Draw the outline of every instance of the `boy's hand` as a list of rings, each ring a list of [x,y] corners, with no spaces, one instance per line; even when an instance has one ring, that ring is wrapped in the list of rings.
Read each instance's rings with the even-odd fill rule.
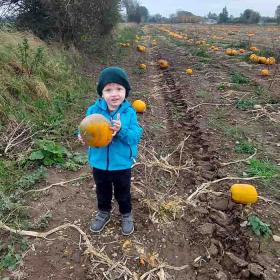
[[[111,128],[113,131],[113,136],[117,135],[116,134],[121,128],[120,114],[118,112],[117,116],[117,120],[112,120],[113,127],[112,125]]]

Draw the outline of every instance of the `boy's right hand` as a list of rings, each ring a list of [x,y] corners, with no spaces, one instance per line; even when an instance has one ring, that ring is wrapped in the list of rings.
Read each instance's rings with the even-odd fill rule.
[[[78,139],[80,143],[84,146],[86,146],[86,144],[82,138],[80,134],[78,134]]]

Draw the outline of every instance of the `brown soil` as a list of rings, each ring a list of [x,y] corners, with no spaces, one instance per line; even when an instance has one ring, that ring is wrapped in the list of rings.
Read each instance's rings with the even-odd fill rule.
[[[230,280],[245,279],[265,279],[276,280],[280,278],[280,243],[255,237],[249,227],[240,227],[242,223],[247,220],[248,214],[254,212],[265,222],[271,225],[274,234],[280,235],[279,206],[259,200],[255,206],[247,207],[233,203],[229,197],[229,186],[237,180],[225,180],[210,186],[206,192],[201,193],[188,203],[188,197],[204,183],[229,176],[239,177],[246,166],[243,162],[224,167],[221,163],[237,160],[244,156],[234,153],[235,140],[225,136],[223,128],[209,125],[209,121],[222,110],[224,123],[242,125],[252,132],[251,136],[261,147],[261,155],[272,155],[274,160],[279,162],[279,152],[276,145],[272,147],[266,143],[279,143],[276,127],[265,118],[252,122],[251,112],[237,110],[234,105],[227,106],[243,95],[245,91],[251,92],[249,86],[236,90],[228,88],[222,93],[217,90],[217,86],[228,79],[233,60],[219,63],[222,55],[214,57],[211,64],[205,64],[191,76],[184,74],[185,69],[198,63],[198,57],[190,55],[186,49],[166,41],[164,37],[159,37],[159,46],[151,48],[149,34],[152,29],[146,28],[143,43],[150,47],[148,53],[141,54],[129,49],[128,54],[119,64],[129,72],[134,90],[130,99],[142,98],[148,105],[148,111],[138,117],[144,129],[144,134],[140,147],[139,163],[133,168],[133,209],[136,229],[134,234],[129,237],[121,236],[117,204],[114,206],[112,220],[100,235],[92,235],[89,230],[89,222],[96,212],[96,198],[92,179],[86,179],[70,184],[52,187],[49,191],[40,193],[35,199],[29,198],[30,216],[35,222],[48,211],[52,214],[47,230],[68,222],[79,226],[88,236],[94,248],[115,262],[116,266],[109,266],[97,257],[84,254],[85,246],[78,232],[72,229],[67,229],[49,236],[47,240],[29,238],[30,249],[24,254],[22,263],[17,271],[12,273],[4,272],[13,279],[60,279],[137,279],[146,272],[163,264],[162,269],[156,269],[143,279],[205,280],[210,279]],[[68,172],[50,169],[45,185],[68,180],[91,172],[87,166],[78,172]],[[156,63],[159,58],[167,59],[172,64],[168,70],[160,70]],[[271,193],[258,181],[250,182],[259,185],[260,194],[268,197]],[[138,63],[146,63],[149,69],[144,73],[135,72]],[[125,271],[121,274],[118,268],[118,262],[129,269],[134,275],[128,276]],[[272,97],[280,87],[276,85],[270,91]],[[245,71],[251,79],[255,81],[255,75]],[[198,92],[207,92],[211,95],[207,98]],[[269,81],[262,80],[261,83],[268,87]],[[273,200],[279,198],[279,193],[275,192]],[[102,66],[98,66],[94,71],[93,76]],[[273,187],[279,190],[279,184]]]

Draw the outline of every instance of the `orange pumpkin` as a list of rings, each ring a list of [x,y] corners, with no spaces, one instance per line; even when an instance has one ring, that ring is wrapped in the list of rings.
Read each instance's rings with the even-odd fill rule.
[[[255,52],[260,50],[256,47],[252,46],[251,48],[250,46],[250,50]]]
[[[225,52],[225,54],[230,55],[232,55],[232,49],[231,48],[227,48]]]
[[[261,71],[261,75],[264,76],[268,76],[269,74],[269,70],[267,69],[262,69]]]
[[[132,103],[132,107],[137,111],[135,112],[142,113],[146,110],[146,103],[144,101],[140,100],[136,100]]]
[[[247,184],[235,184],[230,187],[231,196],[232,200],[237,203],[246,204],[252,204],[256,202],[258,198],[258,194],[255,187],[253,185]]]
[[[166,69],[170,66],[169,65],[168,61],[163,59],[159,59],[158,61],[160,69]]]
[[[258,62],[262,64],[266,64],[267,59],[265,58],[267,57],[259,57]]]
[[[145,52],[146,51],[146,47],[142,45],[138,45],[137,48],[138,51],[141,52]]]
[[[276,59],[274,57],[271,57],[267,58],[267,64],[272,65],[274,65],[276,63]]]
[[[139,64],[139,68],[144,70],[148,69],[147,68],[146,64]]]
[[[254,62],[259,62],[259,56],[256,55],[253,59]]]
[[[99,114],[93,114],[84,118],[80,124],[79,128],[81,137],[86,144],[92,147],[102,147],[106,146],[110,143],[112,139],[112,135],[111,124],[103,115]]]
[[[249,58],[251,61],[255,61],[253,60],[258,56],[255,54],[251,54]]]

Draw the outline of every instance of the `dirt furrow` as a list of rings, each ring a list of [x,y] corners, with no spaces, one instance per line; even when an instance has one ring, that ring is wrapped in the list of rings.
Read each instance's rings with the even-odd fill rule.
[[[217,161],[215,153],[213,150],[209,149],[210,145],[207,139],[208,137],[199,126],[198,112],[189,109],[189,104],[186,97],[187,93],[192,91],[190,85],[182,84],[179,78],[175,78],[171,68],[166,70],[157,70],[162,71],[163,75],[161,77],[160,85],[167,85],[168,90],[163,91],[163,94],[166,105],[166,109],[168,116],[168,120],[170,139],[173,144],[175,139],[181,140],[187,137],[187,140],[184,147],[184,156],[192,159],[194,166],[191,172],[182,175],[181,179],[185,182],[188,180],[190,190],[195,185],[202,183],[204,181],[208,181],[216,179],[218,175],[219,164]],[[159,58],[168,57],[161,49],[155,49],[152,54],[152,59],[157,61]]]

